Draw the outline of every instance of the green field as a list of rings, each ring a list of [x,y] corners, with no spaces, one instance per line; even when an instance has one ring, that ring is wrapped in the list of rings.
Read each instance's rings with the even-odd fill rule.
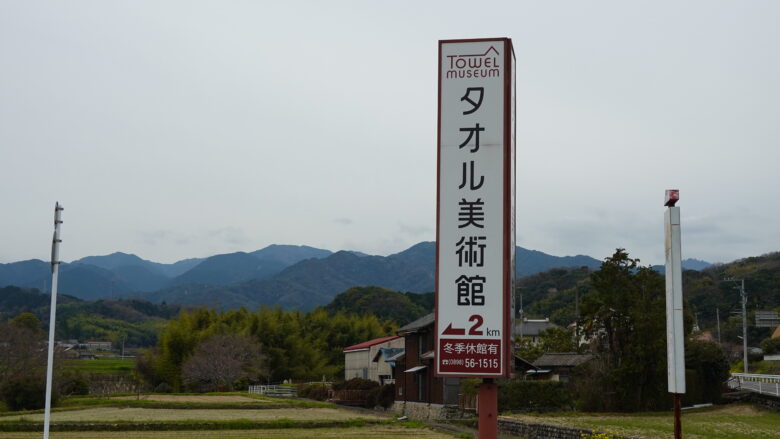
[[[87,396],[68,398],[52,414],[52,427],[51,438],[124,439],[201,438],[240,439],[260,437],[337,439],[366,438],[386,439],[395,438],[429,438],[434,439],[453,438],[449,434],[431,430],[418,422],[399,422],[382,413],[350,410],[327,403],[281,398],[272,398],[244,393],[221,393],[217,394],[162,394],[117,396],[108,398]],[[32,412],[0,412],[0,438],[39,438],[44,415],[39,410]]]
[[[266,421],[286,419],[296,421],[344,421],[356,419],[365,419],[382,420],[378,416],[352,412],[336,408],[319,408],[297,409],[286,408],[242,410],[236,409],[164,409],[105,407],[77,410],[60,411],[52,413],[50,422],[106,422],[110,423],[125,422],[133,423],[152,422],[183,422],[246,421]],[[25,421],[30,422],[43,422],[43,414],[27,414],[15,416],[0,416],[0,423]]]
[[[684,411],[682,418],[683,437],[687,439],[753,439],[757,438],[768,439],[775,438],[780,439],[780,413],[760,409],[750,405],[737,404],[693,411]],[[519,419],[529,422],[553,424],[639,436],[650,439],[674,439],[672,412],[664,413],[630,414],[585,414],[575,413],[532,415],[511,415],[505,417]]]
[[[66,370],[70,370],[77,371],[85,375],[94,374],[115,374],[126,375],[133,372],[135,365],[135,360],[131,358],[115,358],[99,357],[94,360],[85,359],[71,360],[65,360],[64,365]]]
[[[374,425],[363,427],[302,429],[229,430],[211,431],[163,431],[159,432],[147,431],[108,432],[101,431],[95,432],[50,432],[51,439],[180,439],[197,438],[244,439],[267,438],[308,439],[315,437],[319,439],[355,439],[359,438],[380,439],[409,438],[432,439],[452,439],[453,436],[424,428],[409,428],[400,426],[380,425]],[[41,437],[41,432],[15,432],[7,433],[3,432],[1,436],[5,439],[32,439]]]

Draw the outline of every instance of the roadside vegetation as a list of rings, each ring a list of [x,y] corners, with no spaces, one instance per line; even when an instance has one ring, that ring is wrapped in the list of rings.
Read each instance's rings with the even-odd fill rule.
[[[682,419],[683,437],[687,439],[752,439],[761,438],[765,439],[780,438],[780,413],[763,410],[751,405],[735,404],[734,405],[722,406],[683,412]],[[629,414],[605,413],[574,413],[568,412],[549,414],[512,414],[505,417],[537,423],[542,423],[605,431],[626,435],[638,436],[649,439],[674,439],[673,414],[669,412],[637,413]]]

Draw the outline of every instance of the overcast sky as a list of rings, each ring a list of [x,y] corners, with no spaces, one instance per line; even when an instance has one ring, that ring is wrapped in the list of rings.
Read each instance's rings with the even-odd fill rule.
[[[0,0],[0,262],[49,257],[54,201],[64,204],[63,260],[122,251],[160,262],[238,251],[251,251],[273,244],[303,244],[332,250],[347,249],[382,255],[398,252],[422,240],[435,240],[437,39],[512,37],[517,61],[517,239],[520,246],[556,255],[586,254],[601,259],[622,246],[645,263],[663,263],[663,190],[680,188],[684,256],[724,262],[780,249],[780,1],[548,1],[544,2],[368,1],[58,1]]]

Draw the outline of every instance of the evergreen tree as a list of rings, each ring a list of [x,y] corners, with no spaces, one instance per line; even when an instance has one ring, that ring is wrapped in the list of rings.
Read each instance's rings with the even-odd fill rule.
[[[603,390],[602,409],[618,411],[628,411],[662,409],[668,406],[669,400],[666,388],[665,290],[663,277],[649,267],[638,267],[639,260],[630,258],[623,249],[617,249],[613,255],[605,260],[600,269],[591,275],[592,291],[583,298],[582,309],[582,323],[587,337],[592,340],[592,346],[599,355],[602,367],[592,367],[593,378],[599,381]]]

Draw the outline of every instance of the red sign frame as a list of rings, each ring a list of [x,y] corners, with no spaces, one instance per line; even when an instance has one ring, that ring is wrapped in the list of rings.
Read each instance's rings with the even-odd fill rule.
[[[435,313],[436,321],[434,334],[436,366],[434,372],[436,377],[503,378],[510,378],[514,367],[513,354],[515,257],[515,186],[516,182],[515,165],[515,58],[511,38],[487,38],[476,39],[440,40],[438,48],[437,153],[437,221],[435,299]],[[502,194],[503,214],[502,257],[503,261],[502,286],[502,333],[499,342],[501,367],[497,368],[491,363],[482,370],[487,373],[465,373],[463,368],[453,366],[452,362],[456,362],[460,359],[452,353],[458,348],[463,352],[470,348],[474,353],[467,361],[491,361],[491,357],[480,353],[485,346],[490,349],[490,340],[483,346],[473,343],[469,346],[469,340],[452,338],[456,335],[451,326],[445,329],[445,322],[440,321],[440,254],[441,248],[442,122],[442,54],[443,45],[453,43],[470,43],[472,42],[500,42],[504,43],[503,58],[503,155],[503,190]],[[451,336],[440,338],[443,332]],[[445,351],[445,344],[449,344],[449,352]]]

